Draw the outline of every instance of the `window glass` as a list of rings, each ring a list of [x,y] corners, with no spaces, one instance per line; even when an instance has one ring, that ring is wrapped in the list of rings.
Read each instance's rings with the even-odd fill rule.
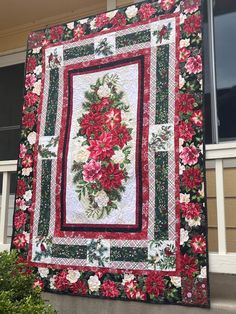
[[[21,118],[21,114],[23,99],[24,73],[24,64],[16,64],[18,65],[9,66],[0,68],[0,134],[0,141],[1,145],[0,154],[0,160],[13,160],[17,159],[19,143],[19,139]]]
[[[228,0],[215,0],[214,13],[215,35],[215,44],[217,84],[217,95],[218,115],[219,137],[220,141],[231,140],[236,140],[236,125],[235,121],[236,117],[236,60],[235,56],[236,52],[236,37],[235,33],[236,29],[236,1]]]
[[[204,76],[204,94],[205,92],[204,99],[204,113],[205,121],[204,126],[205,136],[205,140],[206,144],[208,144],[212,143],[212,134],[211,113],[211,100],[210,87],[209,66],[209,39],[208,30],[207,11],[206,4],[205,2],[204,10],[204,14],[203,33],[203,42],[204,46],[203,53],[203,60],[204,68],[203,66]]]

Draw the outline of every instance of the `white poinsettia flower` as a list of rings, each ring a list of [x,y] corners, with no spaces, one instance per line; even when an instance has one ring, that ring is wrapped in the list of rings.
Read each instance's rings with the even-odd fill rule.
[[[41,89],[41,80],[37,80],[39,81],[35,82],[33,89],[33,92],[37,94],[38,95],[40,95]]]
[[[190,201],[190,194],[184,193],[180,193],[180,203],[189,203]]]
[[[179,87],[180,89],[184,87],[182,86],[184,86],[186,82],[184,78],[180,75],[179,78]]]
[[[129,282],[133,280],[134,280],[135,276],[132,274],[124,274],[124,277],[122,281],[122,285],[125,285],[125,283]]]
[[[33,48],[33,52],[32,50],[33,54],[36,54],[40,53],[41,49],[41,47],[36,47],[38,48]]]
[[[83,162],[83,163],[87,161],[89,157],[90,153],[89,149],[88,151],[88,146],[86,145],[84,146],[78,145],[74,151],[74,152],[73,156],[75,161],[78,162]]]
[[[177,288],[181,287],[181,277],[175,276],[170,276],[171,280],[171,283]]]
[[[106,83],[102,85],[101,85],[98,90],[97,93],[97,94],[99,97],[100,98],[105,98],[110,96],[111,92],[111,90],[107,84]]]
[[[185,20],[187,17],[185,14],[180,14],[180,24],[183,24]]]
[[[46,278],[49,273],[49,269],[48,268],[40,267],[38,269],[39,275],[40,273],[41,278]]]
[[[136,16],[138,11],[137,7],[134,5],[131,6],[126,9],[125,13],[129,19],[130,19]]]
[[[103,208],[103,207],[107,206],[108,202],[109,202],[109,198],[104,190],[97,192],[96,196],[95,197],[95,201],[97,204],[99,208]]]
[[[88,282],[89,289],[91,292],[95,292],[99,290],[101,283],[97,275],[93,275],[95,276],[90,276]]]
[[[89,18],[85,18],[78,21],[80,22],[78,23],[82,24],[87,23],[88,19]]]
[[[96,26],[96,19],[92,19],[94,20],[90,21],[90,26],[91,30],[98,28]]]
[[[184,165],[180,165],[179,168],[179,174],[182,175],[184,170],[185,170],[185,166]]]
[[[189,238],[188,231],[182,228],[180,230],[180,245],[182,245],[189,240]]]
[[[34,73],[37,75],[41,74],[42,70],[42,67],[43,66],[39,65],[35,67],[37,68],[34,69]]]
[[[198,277],[201,278],[206,278],[207,276],[207,268],[205,265],[203,268],[202,266],[200,273]]]
[[[31,200],[32,196],[32,190],[27,190],[24,195],[23,198],[27,201]]]
[[[51,290],[56,289],[55,287],[55,283],[56,275],[54,275],[54,276],[50,278],[50,289],[53,289]]]
[[[121,163],[124,161],[125,157],[124,152],[123,154],[122,150],[116,150],[114,155],[113,155],[111,159],[116,163],[120,164]]]
[[[80,275],[81,275],[79,271],[73,270],[68,270],[68,275],[67,273],[66,279],[71,283],[76,283],[80,277]]]
[[[190,39],[189,38],[187,39],[181,39],[180,42],[180,48],[187,47],[190,45]]]
[[[34,132],[29,133],[28,137],[27,135],[27,140],[29,141],[30,145],[31,145],[35,144],[36,140],[36,132],[32,131]]]
[[[74,22],[69,22],[71,23],[67,23],[67,28],[69,28],[71,30],[75,29],[74,28]]]
[[[25,176],[29,176],[32,171],[32,168],[30,167],[28,168],[22,168],[22,175]]]
[[[187,222],[190,227],[196,227],[201,225],[201,217],[197,217],[196,219],[189,219],[185,217],[185,221]]]
[[[112,19],[116,14],[118,10],[112,10],[114,11],[107,12],[106,15],[109,19]]]

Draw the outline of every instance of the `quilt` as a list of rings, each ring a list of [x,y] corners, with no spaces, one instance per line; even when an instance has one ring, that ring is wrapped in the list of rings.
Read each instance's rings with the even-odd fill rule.
[[[12,246],[33,268],[37,274],[35,285],[47,291],[65,293],[73,295],[157,303],[165,303],[209,307],[207,244],[207,220],[204,187],[204,149],[202,103],[203,94],[202,71],[201,0],[161,0],[156,2],[147,1],[94,16],[34,32],[29,34],[25,75],[25,87],[20,148]]]

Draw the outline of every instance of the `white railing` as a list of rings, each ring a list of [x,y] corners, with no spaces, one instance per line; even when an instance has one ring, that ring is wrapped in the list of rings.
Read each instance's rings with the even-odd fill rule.
[[[210,271],[212,272],[236,274],[236,253],[227,253],[226,236],[225,211],[224,186],[224,179],[223,175],[224,167],[223,161],[227,159],[236,159],[236,143],[226,143],[228,144],[206,145],[206,157],[207,161],[212,161],[214,162],[216,186],[217,221],[218,239],[218,252],[209,252],[210,264]],[[11,173],[16,172],[17,162],[15,161],[0,161],[0,173],[3,173],[2,192],[1,202],[0,229],[0,251],[4,249],[9,249],[9,246],[7,236],[7,231],[9,227],[9,223],[7,223],[13,219],[8,219],[10,192],[10,177]]]
[[[10,191],[10,187],[11,173],[12,173],[16,172],[17,168],[17,161],[13,160],[14,161],[10,160],[11,161],[0,161],[0,172],[3,176],[2,181],[2,187],[1,198],[0,219],[0,251],[5,250],[10,248],[10,244],[8,244],[8,240],[7,238],[8,234],[9,216],[8,218],[9,211]]]

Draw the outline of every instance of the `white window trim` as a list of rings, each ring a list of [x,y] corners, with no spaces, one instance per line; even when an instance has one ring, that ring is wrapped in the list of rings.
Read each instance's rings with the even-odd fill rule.
[[[10,50],[0,53],[0,67],[3,67],[17,64],[24,63],[25,61],[26,55],[26,51],[25,47],[21,47],[23,48],[13,49],[15,50]]]

